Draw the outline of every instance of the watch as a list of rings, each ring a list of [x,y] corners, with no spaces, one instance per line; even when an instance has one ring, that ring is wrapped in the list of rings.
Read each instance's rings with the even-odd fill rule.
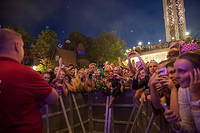
[[[191,101],[191,105],[194,106],[200,107],[200,99],[196,101]]]

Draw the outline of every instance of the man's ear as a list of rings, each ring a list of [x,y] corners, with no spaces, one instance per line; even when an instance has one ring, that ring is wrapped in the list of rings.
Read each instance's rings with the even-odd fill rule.
[[[15,41],[14,48],[17,53],[19,53],[20,45],[17,41],[16,43]]]

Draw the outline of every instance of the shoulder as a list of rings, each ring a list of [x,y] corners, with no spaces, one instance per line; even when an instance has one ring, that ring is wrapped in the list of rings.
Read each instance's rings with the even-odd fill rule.
[[[33,82],[39,80],[37,81],[43,80],[43,78],[41,74],[33,69],[29,66],[27,66],[19,64],[20,65],[18,65],[13,69],[13,73],[15,76],[16,74],[15,79],[17,78],[19,80],[24,81],[28,83],[29,82]]]
[[[41,76],[41,74],[30,67],[31,66],[20,65],[19,68],[20,66],[20,70],[17,71],[20,71],[22,74],[26,74],[28,77],[28,75],[33,76]]]

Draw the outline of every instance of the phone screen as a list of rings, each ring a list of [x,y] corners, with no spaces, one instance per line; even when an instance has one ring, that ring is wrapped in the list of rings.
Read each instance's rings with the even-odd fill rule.
[[[159,74],[167,74],[167,70],[166,67],[161,67],[163,68],[159,68]]]
[[[136,68],[138,68],[142,66],[142,62],[141,61],[137,61],[136,64]]]
[[[165,110],[169,110],[169,106],[165,103],[162,102],[160,103]]]

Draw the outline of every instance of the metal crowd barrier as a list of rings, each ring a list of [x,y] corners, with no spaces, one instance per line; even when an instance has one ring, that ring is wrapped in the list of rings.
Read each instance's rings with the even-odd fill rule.
[[[47,105],[43,108],[41,110],[43,121],[43,133],[160,133],[160,132],[164,133],[168,133],[172,132],[170,128],[169,124],[166,123],[161,114],[159,115],[155,115],[152,110],[151,103],[148,101],[142,106],[139,101],[138,101],[133,98],[135,91],[127,90],[119,96],[114,102],[112,106],[109,109],[108,104],[112,97],[111,96],[107,96],[98,91],[94,91],[89,93],[80,93],[82,92],[75,93],[71,93],[67,96],[60,96],[60,100],[57,104],[51,105]]]

